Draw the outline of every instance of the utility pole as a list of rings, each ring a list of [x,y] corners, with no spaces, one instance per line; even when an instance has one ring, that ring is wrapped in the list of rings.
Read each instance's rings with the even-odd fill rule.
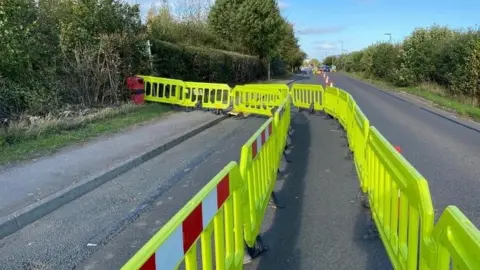
[[[390,33],[385,33],[385,35],[389,36],[389,42],[392,43],[392,34]]]
[[[341,40],[338,41],[341,43],[341,53],[343,56],[344,50],[344,42]]]

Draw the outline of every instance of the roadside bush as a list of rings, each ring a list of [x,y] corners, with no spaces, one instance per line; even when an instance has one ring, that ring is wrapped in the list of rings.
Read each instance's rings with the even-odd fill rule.
[[[418,28],[400,44],[379,43],[357,52],[353,52],[340,58],[340,68],[348,72],[362,72],[365,76],[379,78],[390,82],[398,86],[439,85],[446,88],[446,93],[469,101],[468,103],[476,105],[480,104],[480,33],[479,29],[461,30],[455,30],[435,25],[429,28]],[[431,91],[430,87],[425,91]]]
[[[418,28],[408,37],[404,40],[402,45],[405,53],[403,61],[404,61],[405,70],[410,74],[404,74],[408,79],[407,85],[414,85],[423,82],[436,80],[437,72],[436,68],[439,61],[439,52],[448,40],[454,35],[453,31],[445,27],[435,26],[428,28]]]
[[[437,65],[438,79],[439,83],[447,87],[451,94],[456,95],[460,95],[470,97],[473,103],[480,101],[480,33],[477,31],[467,31],[450,40],[442,49],[440,55],[440,60]]]

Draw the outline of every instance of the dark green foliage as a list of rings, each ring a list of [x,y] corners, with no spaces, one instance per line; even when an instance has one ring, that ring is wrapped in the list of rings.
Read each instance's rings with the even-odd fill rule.
[[[299,46],[293,30],[293,26],[282,17],[276,1],[274,0],[217,0],[209,15],[209,25],[213,32],[220,38],[231,44],[240,44],[244,51],[253,55],[259,56],[263,60],[269,60],[276,59],[274,65],[276,69],[282,66],[293,69],[299,67],[305,57]],[[278,60],[285,62],[283,65],[279,65]]]
[[[23,112],[38,115],[47,114],[69,104],[80,104],[84,106],[117,103],[124,100],[123,78],[127,75],[141,70],[146,65],[145,34],[141,25],[138,6],[132,6],[117,0],[87,0],[83,1],[63,0],[44,0],[40,1],[28,0],[4,0],[0,7],[0,118],[8,118]]]
[[[325,65],[332,66],[334,61],[335,57],[331,56],[326,57],[323,61],[324,66]],[[314,60],[316,60],[315,58]]]
[[[152,52],[155,56],[154,61],[154,74],[158,76],[176,78],[191,81],[217,82],[228,83],[241,83],[256,80],[265,75],[265,69],[257,57],[249,56],[225,51],[173,44],[162,41],[155,41],[152,45]]]
[[[351,72],[362,72],[367,76],[380,78],[393,83],[398,86],[414,86],[424,83],[435,83],[442,86],[452,95],[470,98],[472,104],[478,104],[480,100],[480,32],[476,30],[454,30],[438,26],[433,26],[429,28],[418,28],[400,44],[378,43],[360,51],[341,56],[337,60],[339,68]]]
[[[146,24],[141,23],[139,5],[131,5],[122,0],[2,0],[0,7],[0,119],[16,117],[22,114],[45,115],[58,112],[66,107],[80,107],[103,106],[120,103],[128,99],[128,92],[123,85],[125,77],[140,73],[147,74],[152,72],[158,75],[196,81],[243,82],[259,79],[266,74],[266,60],[274,60],[271,66],[274,74],[283,74],[300,66],[305,55],[300,49],[292,27],[281,16],[275,0],[231,0],[217,1],[208,14],[208,6],[200,6],[210,1],[190,1],[176,2],[184,14],[178,16],[178,10],[170,13],[168,1],[164,0],[161,9],[149,11]],[[152,44],[153,72],[150,65],[147,43],[149,39]]]

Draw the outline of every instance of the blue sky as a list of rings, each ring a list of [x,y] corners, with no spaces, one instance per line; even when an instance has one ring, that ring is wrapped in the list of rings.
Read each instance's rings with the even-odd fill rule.
[[[326,54],[332,54],[334,48],[339,54],[342,40],[346,51],[358,50],[378,41],[384,41],[390,39],[384,33],[391,33],[393,41],[401,41],[417,27],[427,27],[434,24],[445,25],[453,28],[474,27],[480,23],[480,0],[474,0],[382,0],[332,0],[328,1],[310,0],[279,0],[279,5],[284,16],[294,24],[301,46],[311,58],[324,58]]]
[[[444,25],[454,28],[459,28],[480,26],[480,0],[331,0],[327,1],[319,0],[277,0],[282,13],[290,22],[294,23],[302,49],[312,58],[322,59],[327,54],[340,54],[342,40],[346,51],[358,50],[378,41],[384,41],[390,39],[384,33],[391,33],[393,41],[397,42],[401,41],[417,27],[427,27],[435,24]],[[198,5],[202,6],[211,4],[215,0],[166,0],[172,6]],[[164,0],[127,0],[129,3],[139,3],[144,14],[154,4],[159,7]]]

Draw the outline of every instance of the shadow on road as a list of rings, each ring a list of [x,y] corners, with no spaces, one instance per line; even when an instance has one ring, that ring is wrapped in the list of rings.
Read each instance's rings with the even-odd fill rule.
[[[256,269],[299,269],[301,260],[301,249],[295,248],[300,229],[301,222],[303,194],[305,185],[304,184],[307,164],[304,159],[308,155],[310,147],[310,127],[307,119],[302,113],[297,113],[292,119],[292,127],[294,132],[292,136],[292,146],[291,151],[287,158],[293,162],[287,168],[284,179],[279,179],[284,184],[276,193],[280,203],[287,207],[284,209],[276,209],[273,217],[273,221],[267,219],[265,223],[271,223],[271,227],[262,235],[265,243],[269,246],[270,250],[257,260],[259,260]],[[285,260],[288,256],[289,260]]]
[[[372,220],[370,211],[362,206],[360,201],[357,202],[358,212],[356,219],[353,236],[354,236],[353,241],[358,249],[363,250],[366,257],[366,265],[364,269],[368,270],[373,269],[386,270],[393,269],[385,249],[379,235],[376,231],[373,219]]]

